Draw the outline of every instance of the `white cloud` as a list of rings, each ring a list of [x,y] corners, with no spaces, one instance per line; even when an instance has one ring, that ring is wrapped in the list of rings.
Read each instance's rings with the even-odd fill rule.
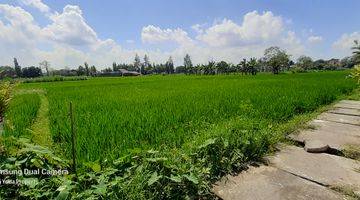
[[[338,40],[333,43],[333,48],[338,50],[342,50],[345,51],[350,52],[351,48],[352,47],[354,46],[354,42],[355,40],[359,40],[360,42],[360,32],[354,32],[350,34],[344,33]]]
[[[322,42],[323,40],[324,39],[320,36],[312,36],[314,35],[310,36],[309,35],[308,39],[307,39],[310,44],[317,44]]]
[[[260,14],[256,11],[245,14],[242,24],[238,24],[229,19],[225,19],[209,28],[202,34],[198,35],[197,39],[201,40],[211,46],[237,46],[241,45],[252,44],[269,41],[280,36],[284,29],[284,24],[283,20],[280,16],[276,16],[270,11]]]
[[[196,25],[191,26],[192,29],[199,34],[202,34],[204,32],[204,28],[203,27],[207,24],[201,24],[203,25],[199,24],[194,24]]]
[[[25,5],[34,7],[35,8],[44,13],[46,13],[50,12],[50,8],[45,4],[41,1],[43,0],[20,0],[21,3]]]
[[[0,17],[3,17],[3,21],[0,20],[0,64],[9,63],[13,57],[22,57],[27,60],[33,60],[32,50],[36,49],[38,43],[41,42],[41,28],[36,24],[32,15],[27,12],[21,8],[8,5],[4,4],[0,4]]]
[[[97,45],[100,41],[97,36],[96,32],[86,23],[84,18],[83,18],[81,9],[77,6],[70,5],[66,5],[63,10],[62,14],[53,15],[51,18],[53,23],[44,28],[44,34],[51,40],[62,43],[74,46],[90,46]]]
[[[192,43],[192,40],[185,31],[179,28],[175,29],[162,29],[158,27],[151,25],[147,25],[149,26],[143,27],[141,34],[142,41],[146,43],[150,43],[155,44],[165,42],[175,42],[181,45],[187,45]]]

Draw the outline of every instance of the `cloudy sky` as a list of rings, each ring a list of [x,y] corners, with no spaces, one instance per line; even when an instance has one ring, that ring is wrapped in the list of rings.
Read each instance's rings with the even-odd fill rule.
[[[300,1],[284,0],[270,0],[264,1],[242,0],[102,0],[0,0],[0,65],[12,65],[13,57],[17,57],[21,66],[37,65],[41,60],[49,60],[53,68],[76,67],[86,61],[91,65],[95,65],[99,68],[111,66],[112,62],[127,63],[132,62],[136,53],[142,57],[147,53],[150,57],[151,62],[165,62],[170,55],[178,66],[182,64],[184,55],[189,53],[194,63],[204,63],[210,60],[218,61],[222,60],[237,63],[243,58],[258,57],[262,55],[265,48],[275,45],[287,50],[294,60],[301,55],[308,55],[314,58],[340,58],[351,54],[350,48],[356,38],[360,40],[360,0],[304,0]]]

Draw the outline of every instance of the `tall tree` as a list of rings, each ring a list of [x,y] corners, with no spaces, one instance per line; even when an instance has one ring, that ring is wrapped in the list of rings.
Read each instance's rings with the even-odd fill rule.
[[[355,45],[353,48],[352,46],[353,52],[354,61],[357,63],[355,64],[359,64],[360,62],[360,44],[358,40],[356,40],[354,41]]]
[[[140,71],[141,74],[145,74],[148,72],[146,71],[151,71],[150,66],[151,66],[149,58],[145,53],[144,60],[144,62],[141,66],[141,71],[140,69],[141,73]]]
[[[41,68],[33,66],[29,67],[27,67],[22,69],[22,76],[27,78],[31,78],[38,77],[42,75]]]
[[[21,77],[22,76],[22,72],[21,67],[18,63],[17,59],[15,57],[14,60],[14,64],[15,72],[17,77]]]
[[[229,65],[228,63],[224,61],[219,61],[221,62],[217,63],[216,68],[217,73],[223,74],[221,73],[227,73],[229,70]]]
[[[166,71],[168,74],[172,74],[174,71],[174,65],[172,57],[170,56],[167,62],[166,63]]]
[[[86,72],[84,67],[80,65],[78,68],[77,73],[78,76],[82,76],[86,75]]]
[[[296,66],[302,69],[302,70],[306,70],[313,69],[314,67],[314,63],[311,57],[307,56],[303,56],[305,55],[301,56],[297,59],[297,61]]]
[[[184,58],[184,63],[185,73],[188,74],[192,73],[193,69],[192,71],[193,65],[191,59],[189,55],[190,54],[186,54]]]
[[[258,63],[256,58],[251,58],[249,62],[248,63],[248,72],[252,74],[252,75],[256,75],[258,70]]]
[[[50,66],[50,62],[45,60],[41,62],[40,61],[39,65],[41,69],[45,69],[47,77],[48,76],[50,76],[49,70]]]
[[[90,70],[87,62],[85,62],[84,64],[85,70],[86,77],[87,76],[91,75],[90,74]]]
[[[113,71],[117,71],[118,69],[117,63],[115,62],[114,61],[112,65]]]
[[[240,62],[240,67],[241,73],[247,75],[248,71],[248,68],[247,61],[248,60],[244,59]]]
[[[90,67],[90,73],[92,76],[96,75],[97,71],[96,67],[94,65]]]
[[[290,56],[286,53],[286,51],[279,48],[279,47],[274,46],[272,47],[267,48],[264,53],[264,58],[268,66],[270,66],[272,70],[273,74],[279,74],[280,70],[287,67],[289,63],[290,59],[289,60]]]
[[[144,64],[145,68],[150,66],[151,65],[150,62],[149,58],[145,53],[144,60]]]
[[[137,53],[135,56],[134,63],[134,65],[135,71],[140,72],[141,63],[140,58]]]

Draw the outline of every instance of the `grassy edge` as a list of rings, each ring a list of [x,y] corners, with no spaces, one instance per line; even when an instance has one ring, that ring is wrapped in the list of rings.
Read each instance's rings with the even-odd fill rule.
[[[38,92],[37,94],[39,95],[41,103],[35,120],[31,127],[32,139],[33,142],[37,144],[43,146],[50,147],[52,146],[52,142],[50,130],[50,123],[48,115],[49,113],[49,103],[46,96],[45,96],[44,92]]]

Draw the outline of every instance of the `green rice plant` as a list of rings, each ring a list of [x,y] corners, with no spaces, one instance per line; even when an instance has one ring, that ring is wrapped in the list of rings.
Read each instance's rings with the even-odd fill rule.
[[[260,131],[267,131],[289,121],[296,116],[312,112],[319,107],[333,102],[341,96],[350,93],[355,87],[354,81],[346,78],[346,72],[321,72],[286,74],[275,76],[268,74],[262,74],[253,77],[234,75],[204,76],[162,76],[115,78],[95,78],[82,82],[38,83],[21,85],[21,89],[29,89],[40,88],[45,90],[49,101],[49,107],[50,127],[53,141],[60,146],[66,156],[70,155],[70,144],[71,138],[68,113],[70,100],[74,105],[75,124],[77,135],[78,158],[82,161],[97,161],[107,159],[112,160],[126,154],[132,149],[150,149],[179,148],[199,135],[211,131],[214,126],[237,118],[244,119],[256,129]],[[250,122],[258,122],[254,124]]]
[[[25,136],[30,136],[29,128],[35,119],[37,114],[37,112],[40,106],[40,99],[38,95],[33,93],[31,94],[18,94],[13,97],[9,105],[9,107],[5,113],[4,134],[6,136],[12,136],[16,137]]]
[[[29,83],[46,82],[52,82],[71,81],[75,81],[88,80],[88,77],[84,76],[73,76],[69,77],[59,76],[49,76],[45,77],[31,78],[22,79],[21,82],[24,83]]]
[[[0,119],[1,117],[0,122],[2,122],[2,118],[6,109],[7,109],[9,103],[11,98],[10,97],[12,87],[10,83],[11,82],[1,82],[0,85]]]

